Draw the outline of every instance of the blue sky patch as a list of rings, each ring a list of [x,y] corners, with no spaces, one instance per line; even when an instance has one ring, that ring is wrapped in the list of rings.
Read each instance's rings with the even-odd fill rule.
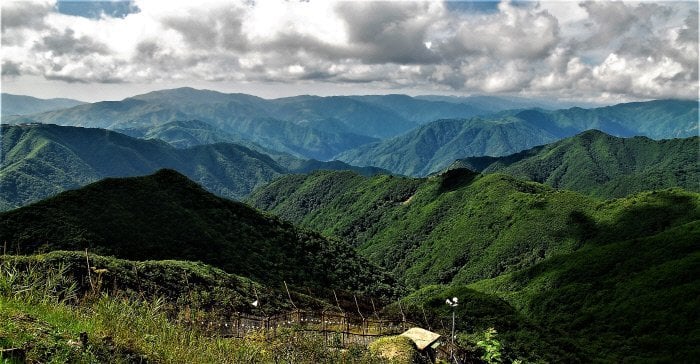
[[[128,14],[140,12],[138,8],[132,1],[102,1],[80,0],[59,0],[57,3],[57,12],[68,15],[79,16],[92,19],[99,19],[103,14],[109,17],[120,18],[125,18]]]

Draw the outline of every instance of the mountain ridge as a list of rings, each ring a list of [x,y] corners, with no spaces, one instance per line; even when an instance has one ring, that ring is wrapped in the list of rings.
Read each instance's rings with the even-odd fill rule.
[[[690,191],[700,192],[700,169],[696,154],[700,140],[698,136],[688,138],[655,140],[642,136],[627,138],[618,138],[598,130],[592,129],[562,140],[503,157],[475,157],[457,160],[449,168],[465,167],[479,172],[490,173],[498,172],[560,188],[567,189],[605,198],[620,197],[643,191],[671,187],[681,187]]]
[[[64,192],[54,197],[8,212],[0,213],[0,239],[8,242],[9,250],[24,254],[50,250],[83,250],[88,247],[94,253],[129,259],[175,259],[201,261],[229,272],[279,286],[281,277],[298,286],[328,287],[369,292],[375,289],[377,296],[388,296],[394,293],[390,277],[381,270],[355,255],[354,250],[338,241],[328,240],[311,231],[297,228],[272,216],[262,214],[242,203],[216,197],[174,170],[162,169],[151,175],[142,177],[108,178],[91,184],[80,189]],[[327,267],[337,267],[329,273]]]
[[[174,168],[202,184],[210,191],[227,198],[240,199],[252,191],[255,187],[267,182],[282,174],[320,169],[351,169],[367,175],[385,172],[379,169],[354,167],[341,162],[306,161],[282,154],[275,155],[274,161],[263,148],[253,145],[247,146],[219,142],[207,145],[196,145],[183,149],[178,149],[159,139],[142,140],[104,129],[70,127],[47,124],[32,125],[1,125],[2,151],[0,173],[0,210],[5,210],[23,205],[55,194],[67,189],[77,188],[105,177],[123,177],[149,174],[160,168]]]
[[[598,129],[616,136],[646,136],[656,139],[678,137],[690,137],[698,134],[698,102],[685,100],[657,100],[655,101],[621,104],[593,109],[574,108],[552,111],[537,109],[506,111],[495,115],[493,119],[483,118],[437,120],[399,136],[375,143],[365,145],[339,154],[335,158],[354,165],[371,165],[387,169],[395,173],[417,176],[424,176],[444,169],[455,160],[475,156],[503,156],[568,137],[589,129]]]

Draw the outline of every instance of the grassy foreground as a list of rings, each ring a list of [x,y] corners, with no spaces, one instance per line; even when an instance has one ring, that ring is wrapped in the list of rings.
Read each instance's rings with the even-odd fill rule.
[[[0,262],[0,349],[18,349],[0,356],[0,363],[28,362],[39,363],[93,363],[97,362],[140,363],[272,363],[283,362],[308,363],[382,363],[383,359],[360,346],[342,350],[326,347],[321,336],[291,331],[283,332],[273,339],[266,339],[262,333],[255,333],[244,339],[235,339],[216,337],[202,330],[172,322],[173,313],[163,299],[140,299],[133,295],[109,295],[102,293],[79,294],[78,286],[66,272],[65,266],[57,266],[44,271],[18,270],[18,262],[7,259]]]

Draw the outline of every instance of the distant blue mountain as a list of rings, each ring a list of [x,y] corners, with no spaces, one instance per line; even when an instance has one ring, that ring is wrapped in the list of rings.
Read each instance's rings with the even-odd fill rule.
[[[512,103],[500,103],[493,101],[486,107],[480,107],[478,102],[466,103],[427,100],[401,95],[349,96],[320,97],[316,96],[300,96],[268,100],[245,94],[227,94],[214,91],[189,88],[179,88],[152,92],[128,98],[121,101],[107,101],[81,105],[71,108],[15,117],[4,118],[5,123],[37,122],[71,126],[93,127],[117,130],[140,130],[142,134],[158,134],[163,125],[174,121],[197,120],[208,124],[240,141],[244,140],[258,144],[266,148],[300,157],[327,160],[344,151],[405,133],[423,124],[442,118],[465,118],[506,110]]]
[[[596,129],[618,137],[644,136],[655,139],[698,136],[698,102],[683,100],[658,100],[656,101],[628,103],[592,109],[574,108],[553,111],[541,109],[532,109],[501,112],[496,117],[438,120],[422,126],[401,136],[362,146],[341,154],[335,157],[352,165],[380,167],[396,173],[415,176],[422,176],[444,169],[457,159],[478,156],[504,156],[536,146],[553,142],[576,134],[585,130]]]
[[[1,113],[4,119],[5,116],[34,114],[54,110],[62,109],[84,104],[84,102],[76,100],[64,98],[42,99],[29,96],[2,93],[1,98]]]

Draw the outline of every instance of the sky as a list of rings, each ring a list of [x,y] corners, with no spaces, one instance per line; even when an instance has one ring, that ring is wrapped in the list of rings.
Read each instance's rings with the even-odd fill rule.
[[[64,97],[86,101],[115,100],[154,90],[186,86],[229,92],[242,92],[270,98],[302,94],[331,95],[404,93],[410,95],[433,94],[464,96],[486,94],[607,103],[666,98],[698,98],[698,2],[528,1],[475,2],[471,1],[361,1],[297,0],[197,1],[188,0],[99,2],[85,1],[1,1],[2,20],[2,91],[45,98]]]

